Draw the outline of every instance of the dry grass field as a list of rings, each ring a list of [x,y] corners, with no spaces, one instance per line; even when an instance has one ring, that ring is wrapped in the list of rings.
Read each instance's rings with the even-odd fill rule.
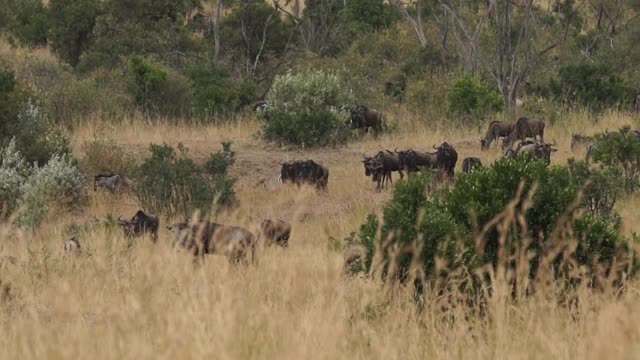
[[[153,125],[138,121],[121,125],[108,125],[94,120],[70,133],[77,157],[82,159],[81,144],[94,138],[112,138],[142,159],[150,143],[186,144],[191,156],[201,161],[220,148],[220,141],[232,141],[238,158],[232,169],[240,205],[233,212],[220,214],[216,221],[243,226],[256,233],[263,217],[278,217],[294,224],[289,248],[260,250],[257,265],[233,268],[222,257],[210,256],[203,266],[194,268],[190,257],[172,250],[170,234],[163,225],[157,246],[142,238],[130,249],[121,233],[90,224],[108,214],[131,216],[137,209],[134,198],[93,192],[91,183],[86,186],[91,195],[89,207],[80,214],[54,214],[35,232],[0,226],[0,255],[16,257],[17,264],[0,264],[0,359],[112,359],[116,358],[157,359],[167,358],[256,359],[640,359],[640,282],[631,282],[621,295],[583,290],[576,308],[559,306],[551,284],[526,300],[514,302],[496,292],[485,316],[472,315],[460,309],[441,310],[441,298],[429,293],[424,310],[419,314],[403,289],[391,289],[376,280],[346,277],[342,272],[342,254],[333,250],[333,242],[356,230],[369,212],[380,211],[393,191],[377,192],[360,163],[363,153],[399,148],[427,149],[446,140],[455,145],[460,157],[478,156],[486,165],[502,154],[496,148],[480,153],[479,133],[425,125],[418,119],[398,111],[393,118],[400,123],[400,132],[377,139],[369,138],[334,149],[292,150],[265,143],[255,137],[259,125],[251,120],[216,126]],[[569,149],[571,132],[591,133],[635,123],[633,118],[622,114],[606,114],[594,125],[589,115],[570,114],[560,126],[548,125],[545,139],[557,141],[560,150],[554,154],[553,163],[565,163],[569,157],[584,157],[584,150],[574,154]],[[328,193],[276,184],[279,161],[316,158],[330,169]],[[86,227],[80,238],[86,253],[76,258],[64,257],[62,246],[66,227],[73,224]],[[640,223],[636,223],[640,199],[628,198],[619,203],[625,233],[640,232]]]

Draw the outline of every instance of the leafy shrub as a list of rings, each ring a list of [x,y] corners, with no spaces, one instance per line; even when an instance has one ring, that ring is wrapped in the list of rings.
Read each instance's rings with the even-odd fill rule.
[[[10,215],[13,211],[17,209],[21,195],[21,187],[28,175],[29,169],[21,154],[17,149],[13,139],[7,147],[0,151],[0,220],[3,220],[3,217]]]
[[[426,173],[398,183],[393,198],[384,208],[384,220],[381,225],[375,216],[371,215],[352,239],[368,249],[370,259],[374,253],[381,258],[381,263],[368,261],[369,270],[382,270],[383,274],[406,278],[410,271],[412,262],[420,265],[420,269],[426,281],[437,281],[441,276],[462,271],[472,276],[462,281],[463,286],[485,279],[480,275],[483,267],[489,263],[495,270],[499,260],[525,253],[532,260],[526,265],[529,277],[535,277],[544,259],[549,261],[556,274],[560,273],[564,260],[574,259],[578,266],[585,266],[594,276],[602,268],[607,273],[621,270],[615,267],[634,256],[626,242],[619,234],[619,223],[594,211],[583,214],[581,206],[573,206],[583,185],[584,175],[578,175],[566,167],[556,166],[548,167],[542,162],[519,158],[515,160],[500,159],[489,167],[458,176],[455,187],[432,193],[428,192],[431,177]],[[417,259],[407,249],[419,250]],[[575,252],[565,244],[576,242]],[[447,266],[438,266],[439,261]],[[524,187],[519,191],[521,181]]]
[[[18,109],[15,98],[15,90],[16,86],[15,75],[13,71],[0,68],[0,141],[10,136],[9,130],[10,124],[15,121],[17,117]]]
[[[17,148],[29,163],[35,162],[39,165],[43,165],[55,155],[63,155],[71,153],[70,143],[62,129],[54,124],[45,113],[40,108],[29,100],[18,115],[18,120],[10,129],[10,136],[14,136]]]
[[[235,202],[235,195],[233,189],[234,180],[229,177],[227,170],[234,160],[234,155],[230,148],[230,144],[223,145],[223,151],[214,154],[204,166],[200,166],[187,156],[188,150],[182,144],[178,145],[179,154],[169,145],[151,145],[149,149],[152,155],[135,169],[134,176],[136,183],[133,190],[140,204],[144,209],[159,214],[164,214],[170,217],[176,213],[185,217],[189,216],[196,210],[209,213],[213,205],[216,211],[229,206]]]
[[[39,225],[52,209],[73,209],[82,205],[85,199],[84,192],[85,179],[82,175],[75,160],[64,153],[63,155],[55,155],[43,166],[34,168],[31,175],[22,185],[20,191],[23,195],[20,201],[21,213],[19,219],[20,225],[32,227]]]
[[[346,142],[349,136],[349,131],[344,121],[349,115],[337,109],[342,105],[351,103],[351,96],[337,75],[309,69],[294,75],[290,73],[277,77],[270,92],[268,100],[271,106],[268,110],[270,121],[263,123],[263,137],[267,140],[305,146],[322,146],[339,144]]]
[[[53,47],[57,54],[66,62],[72,66],[76,66],[80,60],[81,55],[87,50],[90,42],[92,33],[96,24],[96,18],[100,11],[100,3],[92,0],[52,0],[49,2],[50,22],[50,39]]]
[[[617,132],[611,132],[603,134],[597,134],[592,148],[591,157],[594,161],[600,164],[614,174],[622,175],[624,181],[624,186],[627,191],[636,191],[640,185],[640,138],[630,132],[630,127],[623,127]]]
[[[613,67],[603,64],[580,64],[576,65],[566,65],[559,70],[558,78],[550,82],[550,92],[557,100],[574,105],[582,105],[596,111],[625,104],[629,104],[636,91],[619,76],[614,71]]]
[[[84,156],[81,162],[81,166],[85,174],[92,174],[94,175],[102,173],[127,174],[131,173],[135,165],[135,160],[131,153],[127,152],[124,148],[111,139],[96,139],[85,142],[81,148]]]
[[[256,97],[256,87],[254,83],[247,81],[233,81],[224,70],[199,66],[194,68],[189,71],[189,76],[194,97],[194,109],[195,115],[201,118],[209,118],[219,115],[226,115],[237,112],[243,107],[253,102]]]
[[[483,118],[488,112],[499,112],[503,110],[504,104],[498,93],[483,85],[476,79],[470,76],[464,76],[463,78],[455,82],[448,95],[448,106],[450,114],[454,116],[464,116],[476,120]]]
[[[147,115],[154,112],[160,105],[158,97],[158,91],[162,83],[167,77],[167,71],[148,62],[139,55],[132,55],[129,62],[130,80],[130,91],[136,102]]]

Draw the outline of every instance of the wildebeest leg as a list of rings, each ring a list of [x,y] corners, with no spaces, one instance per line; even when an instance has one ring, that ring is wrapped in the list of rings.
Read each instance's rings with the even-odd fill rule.
[[[402,171],[402,170],[397,171],[399,172],[401,180],[402,178],[403,180],[404,175]]]

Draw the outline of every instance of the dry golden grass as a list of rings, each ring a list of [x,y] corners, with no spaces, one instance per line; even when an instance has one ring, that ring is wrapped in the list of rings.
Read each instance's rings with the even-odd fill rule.
[[[552,286],[538,291],[537,295],[517,303],[497,296],[489,302],[488,315],[483,317],[456,309],[443,312],[438,297],[428,293],[424,311],[417,314],[408,294],[383,287],[378,281],[343,276],[341,254],[332,250],[332,238],[340,240],[359,227],[369,212],[380,210],[392,191],[376,192],[374,184],[364,175],[360,160],[363,153],[371,154],[381,149],[408,148],[427,150],[445,140],[457,146],[459,157],[478,156],[486,165],[501,155],[499,149],[479,152],[478,132],[420,124],[418,120],[398,112],[401,132],[378,139],[369,138],[335,149],[293,150],[265,143],[254,136],[259,126],[250,120],[220,126],[152,125],[138,120],[122,125],[109,125],[93,120],[71,134],[77,157],[82,143],[95,137],[114,139],[141,158],[150,143],[186,144],[194,158],[201,160],[220,148],[220,141],[233,141],[238,160],[232,169],[241,206],[233,212],[219,215],[220,222],[244,226],[255,232],[263,217],[279,217],[294,224],[289,249],[265,249],[258,254],[258,264],[247,268],[231,268],[223,258],[211,255],[202,267],[194,268],[190,258],[171,249],[169,232],[163,226],[157,246],[142,238],[129,250],[119,229],[110,230],[93,222],[110,214],[131,216],[137,208],[132,198],[92,193],[89,207],[82,214],[54,215],[39,229],[33,232],[0,226],[0,256],[15,256],[19,263],[0,265],[0,358],[15,359],[99,358],[330,359],[427,359],[436,358],[483,359],[557,358],[561,359],[640,358],[640,283],[632,282],[621,296],[581,290],[577,308],[558,306]],[[282,160],[316,158],[330,169],[329,189],[326,194],[274,184]],[[571,132],[590,133],[634,123],[632,118],[619,114],[607,114],[594,126],[587,115],[575,114],[563,120],[563,126],[548,126],[545,139],[558,141],[559,149],[552,162],[561,164],[574,155],[569,148]],[[80,237],[85,254],[77,258],[65,258],[61,249],[69,224],[87,225]],[[627,234],[640,229],[635,220],[640,201],[633,197],[618,204]],[[10,295],[2,297],[2,286],[11,285]]]

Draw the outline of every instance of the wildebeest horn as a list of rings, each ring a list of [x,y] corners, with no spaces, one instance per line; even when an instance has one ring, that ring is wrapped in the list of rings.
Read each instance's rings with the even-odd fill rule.
[[[440,148],[438,147],[437,147],[434,145],[433,144],[433,148],[437,150]]]

